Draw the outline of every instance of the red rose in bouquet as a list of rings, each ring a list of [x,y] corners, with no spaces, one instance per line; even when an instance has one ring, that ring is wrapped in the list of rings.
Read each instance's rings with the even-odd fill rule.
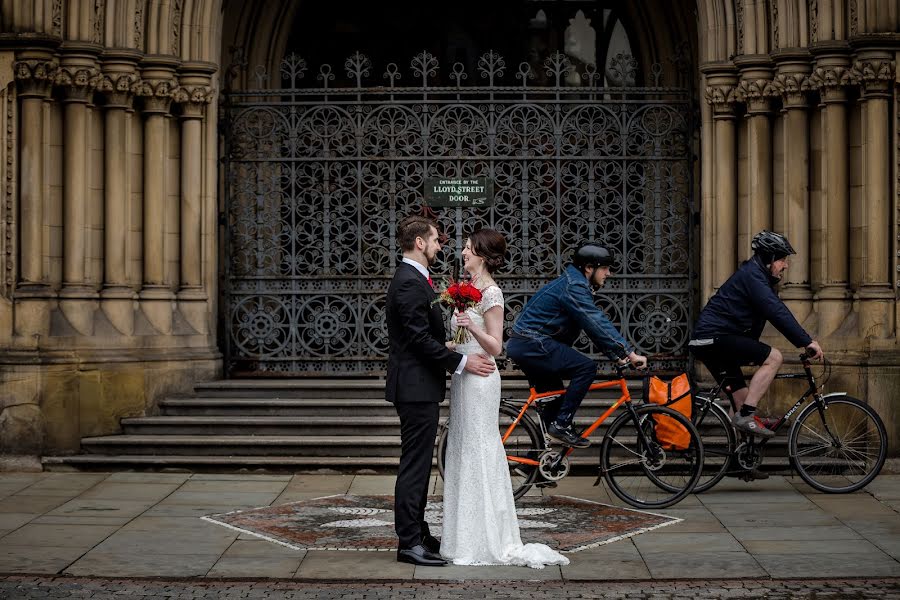
[[[440,303],[448,306],[454,309],[458,312],[463,312],[467,309],[478,305],[482,298],[482,294],[472,281],[456,281],[450,279],[446,288],[440,292],[434,303]],[[464,343],[468,338],[468,329],[461,327],[458,328],[453,340],[454,343],[459,344]]]

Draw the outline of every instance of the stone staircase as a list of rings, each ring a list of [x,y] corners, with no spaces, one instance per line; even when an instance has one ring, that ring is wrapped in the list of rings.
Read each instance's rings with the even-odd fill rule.
[[[164,398],[159,404],[159,416],[122,418],[120,434],[82,438],[82,454],[44,457],[42,462],[47,470],[110,470],[137,469],[150,470],[231,471],[250,470],[299,472],[329,469],[347,472],[391,471],[398,465],[400,450],[399,420],[392,405],[384,400],[384,380],[372,379],[311,379],[225,380],[197,384],[193,396]],[[586,427],[618,398],[618,389],[593,393],[586,398],[576,420],[576,427]],[[598,463],[598,451],[594,447],[573,454],[572,468],[594,469]],[[524,398],[528,392],[526,380],[504,378],[502,397]],[[633,397],[641,397],[641,381],[629,382]],[[605,426],[594,432],[591,439],[599,445]],[[445,401],[441,407],[442,419],[448,416],[449,404]]]

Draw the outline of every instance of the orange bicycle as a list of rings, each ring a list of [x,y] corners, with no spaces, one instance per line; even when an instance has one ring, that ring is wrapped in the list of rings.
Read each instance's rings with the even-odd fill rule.
[[[663,508],[673,505],[692,492],[703,468],[703,448],[700,436],[689,418],[672,409],[654,404],[634,406],[623,371],[628,365],[616,365],[616,376],[612,379],[602,376],[589,387],[590,391],[619,387],[622,395],[601,416],[582,432],[581,436],[587,438],[620,408],[624,408],[608,427],[600,445],[600,471],[595,486],[603,478],[612,492],[623,501],[638,508]],[[547,485],[563,478],[570,473],[569,456],[577,449],[569,447],[552,447],[541,415],[543,402],[563,395],[566,389],[538,393],[532,386],[527,400],[502,399],[499,408],[499,431],[506,450],[514,497],[519,499],[533,486]],[[439,472],[443,478],[448,433],[452,422],[442,426],[438,441],[437,458]],[[673,422],[689,433],[689,441],[676,443],[666,439],[661,422],[671,429]],[[528,413],[529,409],[539,414],[533,419]]]

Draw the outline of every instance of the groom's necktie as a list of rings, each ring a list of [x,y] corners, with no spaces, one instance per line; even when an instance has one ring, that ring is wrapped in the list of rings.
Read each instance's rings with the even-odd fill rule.
[[[428,275],[427,282],[430,287],[433,287],[433,281],[431,277],[429,276]]]

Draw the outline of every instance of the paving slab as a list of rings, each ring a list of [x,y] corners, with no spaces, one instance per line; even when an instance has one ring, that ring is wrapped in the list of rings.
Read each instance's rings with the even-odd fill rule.
[[[171,531],[119,531],[105,539],[102,543],[96,546],[94,550],[101,553],[130,553],[138,549],[149,554],[160,554],[183,555],[200,554],[221,556],[237,537],[237,532],[221,527],[206,531],[202,530],[192,530],[179,536]]]
[[[412,579],[416,569],[413,565],[396,562],[396,553],[392,551],[383,552],[308,551],[295,575],[296,578],[317,579],[346,579],[357,580]]]
[[[727,530],[717,517],[703,506],[692,508],[672,508],[655,511],[661,514],[676,518],[682,519],[682,521],[659,529],[660,532],[681,533],[706,533],[727,532]]]
[[[116,552],[112,553],[94,550],[88,553],[64,570],[66,575],[116,577],[204,577],[219,559],[220,554],[179,554],[167,553],[161,554]]]
[[[871,494],[876,498],[880,500],[900,500],[900,477],[878,477],[865,487],[865,491]]]
[[[160,501],[178,488],[180,484],[176,482],[172,483],[115,482],[104,481],[79,494],[78,498],[87,499],[97,499],[128,500],[141,499],[150,502]]]
[[[0,546],[38,546],[76,547],[87,550],[99,543],[118,530],[119,526],[111,526],[72,524],[45,524],[29,523],[0,538]]]
[[[295,475],[291,479],[285,491],[292,490],[296,490],[313,493],[318,492],[323,495],[338,494],[344,494],[348,491],[356,476],[352,475]]]
[[[458,580],[467,580],[536,581],[543,581],[562,580],[562,575],[559,566],[547,566],[542,569],[534,569],[527,567],[503,566],[463,566],[450,564],[444,567],[437,568],[433,567],[416,567],[414,576],[415,580],[433,580],[437,581]]]
[[[900,563],[883,553],[873,553],[841,554],[818,554],[807,556],[799,556],[795,554],[762,554],[753,556],[771,577],[780,578],[795,577],[801,574],[805,577],[815,578],[820,577],[881,577],[896,576],[900,570]]]
[[[198,473],[190,475],[191,481],[246,481],[250,480],[255,481],[290,481],[293,476],[288,474],[254,473],[248,473],[244,474],[238,473]]]
[[[741,576],[746,578],[765,577],[766,573],[755,561],[752,555],[746,552],[692,552],[662,552],[642,553],[643,558],[653,578],[660,579],[695,579],[720,578],[728,574],[734,574],[738,568]]]
[[[21,490],[17,495],[30,496],[68,496],[77,495],[87,490],[107,478],[107,474],[60,473],[59,473],[55,473],[38,481]]]
[[[825,554],[855,554],[864,553],[876,555],[881,554],[881,550],[866,539],[856,539],[854,540],[830,540],[825,543],[819,540],[745,540],[741,543],[747,551],[754,555],[771,554],[779,554],[810,557],[810,555]]]
[[[760,541],[790,541],[794,540],[803,541],[828,542],[864,539],[859,533],[850,528],[843,525],[833,525],[831,526],[801,527],[764,527],[758,526],[736,527],[729,527],[728,531],[740,542]]]
[[[869,494],[856,494],[844,495],[817,495],[810,498],[815,505],[840,519],[848,518],[855,519],[874,517],[898,517],[897,513],[891,508]]]
[[[570,560],[570,565],[560,566],[562,577],[566,580],[599,580],[622,579],[650,579],[650,573],[640,553],[633,542],[633,538],[576,553],[565,554]]]
[[[289,548],[285,546],[256,538],[252,540],[243,540],[239,538],[228,547],[223,556],[235,558],[244,557],[263,557],[294,558],[301,559],[305,556],[306,551]]]
[[[174,492],[161,501],[157,506],[180,505],[196,505],[225,507],[244,506],[252,506],[256,507],[267,506],[280,494],[272,491],[260,492],[238,492],[204,491],[184,491],[180,489]],[[217,512],[224,512],[223,509]]]
[[[16,494],[0,499],[0,513],[27,513],[36,515],[40,515],[52,510],[68,502],[72,498],[69,496],[23,496]]]
[[[60,572],[85,553],[85,549],[69,547],[43,546],[15,546],[3,544],[0,548],[0,573],[9,574],[9,573],[26,574],[32,573],[53,574]]]
[[[670,552],[674,554],[682,554],[699,550],[706,552],[742,552],[745,548],[729,533],[664,533],[665,527],[659,530],[639,535],[632,538],[633,543],[642,554],[656,552]]]
[[[277,480],[261,479],[252,481],[228,480],[190,480],[182,484],[178,489],[179,494],[196,493],[214,494],[225,493],[281,493],[289,484],[289,480]]]
[[[393,495],[396,478],[394,475],[377,475],[375,476],[359,476],[355,477],[349,488],[347,493],[353,495]]]
[[[298,569],[301,562],[301,557],[290,558],[269,556],[265,557],[258,557],[247,556],[243,557],[221,557],[205,576],[212,578],[291,578]]]
[[[711,505],[707,507],[726,527],[739,526],[804,526],[841,525],[837,519],[816,507],[799,506],[794,503],[780,503],[764,504],[760,503],[747,506],[737,505]]]
[[[0,530],[14,530],[31,521],[38,517],[36,515],[28,513],[0,513]]]
[[[155,503],[152,501],[138,500],[105,499],[79,498],[70,500],[46,514],[71,517],[83,516],[134,517],[142,513]]]
[[[191,478],[192,474],[188,472],[182,473],[132,472],[119,472],[110,474],[103,482],[110,483],[174,483],[179,484]]]

